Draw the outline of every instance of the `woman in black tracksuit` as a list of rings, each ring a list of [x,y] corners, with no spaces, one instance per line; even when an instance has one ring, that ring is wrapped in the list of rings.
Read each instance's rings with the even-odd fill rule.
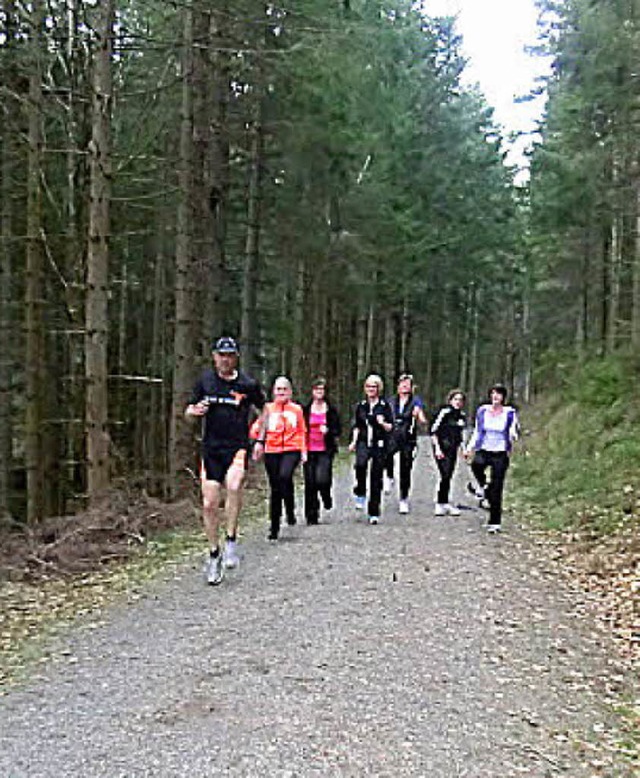
[[[399,513],[408,514],[410,510],[409,505],[409,494],[411,487],[411,476],[417,443],[417,428],[419,423],[426,426],[427,422],[424,410],[424,404],[421,398],[414,394],[413,375],[405,373],[399,377],[397,385],[397,394],[389,400],[394,416],[394,428],[391,435],[391,444],[386,461],[387,484],[385,488],[385,493],[390,494],[393,488],[394,480],[394,458],[397,453],[400,465]]]
[[[332,509],[332,470],[333,460],[338,448],[338,440],[342,429],[338,409],[326,398],[326,383],[324,379],[317,379],[312,385],[312,398],[303,408],[307,431],[307,445],[308,457],[304,467],[305,495],[304,507],[307,524],[313,525],[318,524],[320,509],[320,497],[325,510]]]
[[[369,485],[368,520],[370,524],[376,524],[380,521],[382,488],[384,465],[388,450],[390,434],[393,429],[393,413],[388,402],[382,398],[383,382],[379,375],[372,374],[365,379],[364,387],[365,399],[358,403],[355,410],[349,451],[355,453],[355,468],[356,484],[354,489],[356,510],[364,510],[367,499],[367,475],[369,472]]]
[[[465,401],[465,394],[459,389],[453,389],[448,393],[447,402],[439,411],[433,422],[431,429],[431,437],[434,455],[440,475],[435,510],[435,515],[460,515],[460,510],[449,502],[449,492],[458,454],[463,440],[463,435],[466,425],[466,415],[462,409]]]

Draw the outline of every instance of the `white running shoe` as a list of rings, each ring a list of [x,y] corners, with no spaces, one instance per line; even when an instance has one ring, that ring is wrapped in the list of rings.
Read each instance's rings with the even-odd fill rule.
[[[399,514],[409,514],[410,511],[409,504],[408,500],[400,500],[399,503],[398,510]]]
[[[355,499],[355,506],[356,510],[360,510],[360,511],[364,510],[366,502],[366,497],[356,496]]]
[[[223,563],[225,568],[230,569],[238,568],[240,561],[237,552],[237,542],[228,540],[226,543],[223,556]]]
[[[437,503],[435,507],[434,515],[438,516],[442,516],[446,515],[446,505]]]
[[[217,585],[221,583],[224,577],[224,569],[222,556],[219,552],[215,557],[210,556],[205,566],[207,584],[211,585]]]
[[[459,516],[461,515],[461,511],[455,506],[451,504],[447,504],[444,506],[447,513],[451,516]]]
[[[493,524],[489,523],[488,525],[487,523],[487,530],[489,534],[493,534],[500,533],[502,530],[502,525],[498,523],[497,524]]]
[[[370,525],[377,525],[379,522],[379,517],[377,516],[369,516],[368,520]]]
[[[395,485],[395,479],[391,478],[385,476],[384,487],[384,494],[387,495],[391,494]]]

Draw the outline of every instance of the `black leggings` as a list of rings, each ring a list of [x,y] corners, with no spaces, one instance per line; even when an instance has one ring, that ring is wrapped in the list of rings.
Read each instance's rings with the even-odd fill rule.
[[[443,449],[444,458],[440,458],[434,457],[439,471],[440,477],[437,494],[436,502],[443,505],[448,503],[451,483],[456,464],[457,452],[457,447],[452,450]]]
[[[294,472],[300,461],[301,456],[300,452],[285,452],[283,453],[267,453],[264,457],[266,470],[270,487],[270,510],[271,534],[274,538],[278,536],[282,514],[282,505],[284,505],[288,522],[295,523],[295,507],[294,484],[293,480]]]
[[[400,460],[400,488],[399,492],[401,500],[407,500],[411,489],[412,471],[414,459],[414,447],[408,447],[402,448],[397,452]],[[395,454],[389,454],[386,459],[386,463],[385,467],[387,475],[390,479],[394,479],[394,460]]]
[[[367,473],[370,463],[369,480],[369,493],[368,512],[370,516],[380,517],[383,475],[386,456],[384,449],[369,448],[365,443],[358,443],[356,450],[355,470],[356,480],[356,485],[354,489],[354,494],[359,497],[365,497],[367,493]]]
[[[509,466],[509,455],[505,452],[493,452],[480,450],[475,453],[471,466],[472,471],[479,485],[486,490],[485,494],[490,506],[490,515],[489,524],[500,525],[502,516],[502,500],[505,477]],[[490,481],[487,487],[486,473],[487,467],[490,471]]]
[[[321,497],[324,508],[328,510],[332,508],[332,467],[333,455],[327,452],[319,451],[308,452],[308,459],[304,466],[305,494],[305,516],[308,523],[313,524],[317,523],[319,518],[320,502],[319,497]]]

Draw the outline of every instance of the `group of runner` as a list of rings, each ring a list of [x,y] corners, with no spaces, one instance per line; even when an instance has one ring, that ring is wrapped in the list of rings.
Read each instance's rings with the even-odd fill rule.
[[[258,382],[238,369],[239,349],[233,337],[220,337],[212,347],[213,367],[205,370],[195,386],[184,415],[203,420],[201,474],[204,526],[210,548],[205,570],[207,582],[214,585],[222,581],[225,569],[239,565],[237,549],[238,518],[242,503],[242,492],[250,449],[255,462],[263,459],[269,485],[269,541],[278,540],[283,515],[288,525],[296,524],[294,481],[296,469],[302,463],[304,475],[304,511],[307,525],[318,524],[321,507],[331,511],[333,462],[341,431],[340,414],[329,398],[324,378],[312,383],[311,398],[304,406],[292,401],[292,384],[286,376],[276,377],[269,402]],[[409,514],[412,471],[420,428],[428,430],[424,401],[415,393],[413,377],[408,372],[399,377],[395,395],[385,399],[381,376],[370,374],[364,382],[364,397],[355,407],[348,450],[355,454],[355,509],[368,512],[368,523],[377,524],[381,519],[382,493],[390,494],[395,486],[395,463],[399,464],[398,513]],[[459,454],[469,461],[476,481],[468,483],[467,488],[489,512],[488,530],[495,533],[501,529],[503,488],[512,444],[518,433],[517,411],[506,404],[507,389],[499,383],[489,389],[489,402],[477,409],[473,434],[465,444],[465,395],[461,389],[452,390],[428,429],[440,477],[434,511],[436,515],[460,515],[460,509],[449,501],[451,481]],[[221,502],[223,486],[225,491],[226,538],[220,544]],[[251,425],[252,413],[258,416]]]

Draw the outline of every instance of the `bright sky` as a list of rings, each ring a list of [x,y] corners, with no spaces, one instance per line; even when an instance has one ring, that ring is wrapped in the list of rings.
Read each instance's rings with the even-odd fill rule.
[[[547,74],[548,65],[542,59],[527,54],[523,47],[535,44],[537,33],[535,0],[423,0],[424,11],[430,16],[457,16],[457,29],[463,38],[463,52],[470,59],[465,75],[465,81],[479,84],[489,104],[494,107],[496,120],[506,132],[532,132],[544,109],[544,97],[531,102],[515,104],[514,98],[528,94],[535,85],[536,76]],[[508,161],[512,164],[524,165],[522,152],[531,142],[530,136],[518,139],[508,154]]]

